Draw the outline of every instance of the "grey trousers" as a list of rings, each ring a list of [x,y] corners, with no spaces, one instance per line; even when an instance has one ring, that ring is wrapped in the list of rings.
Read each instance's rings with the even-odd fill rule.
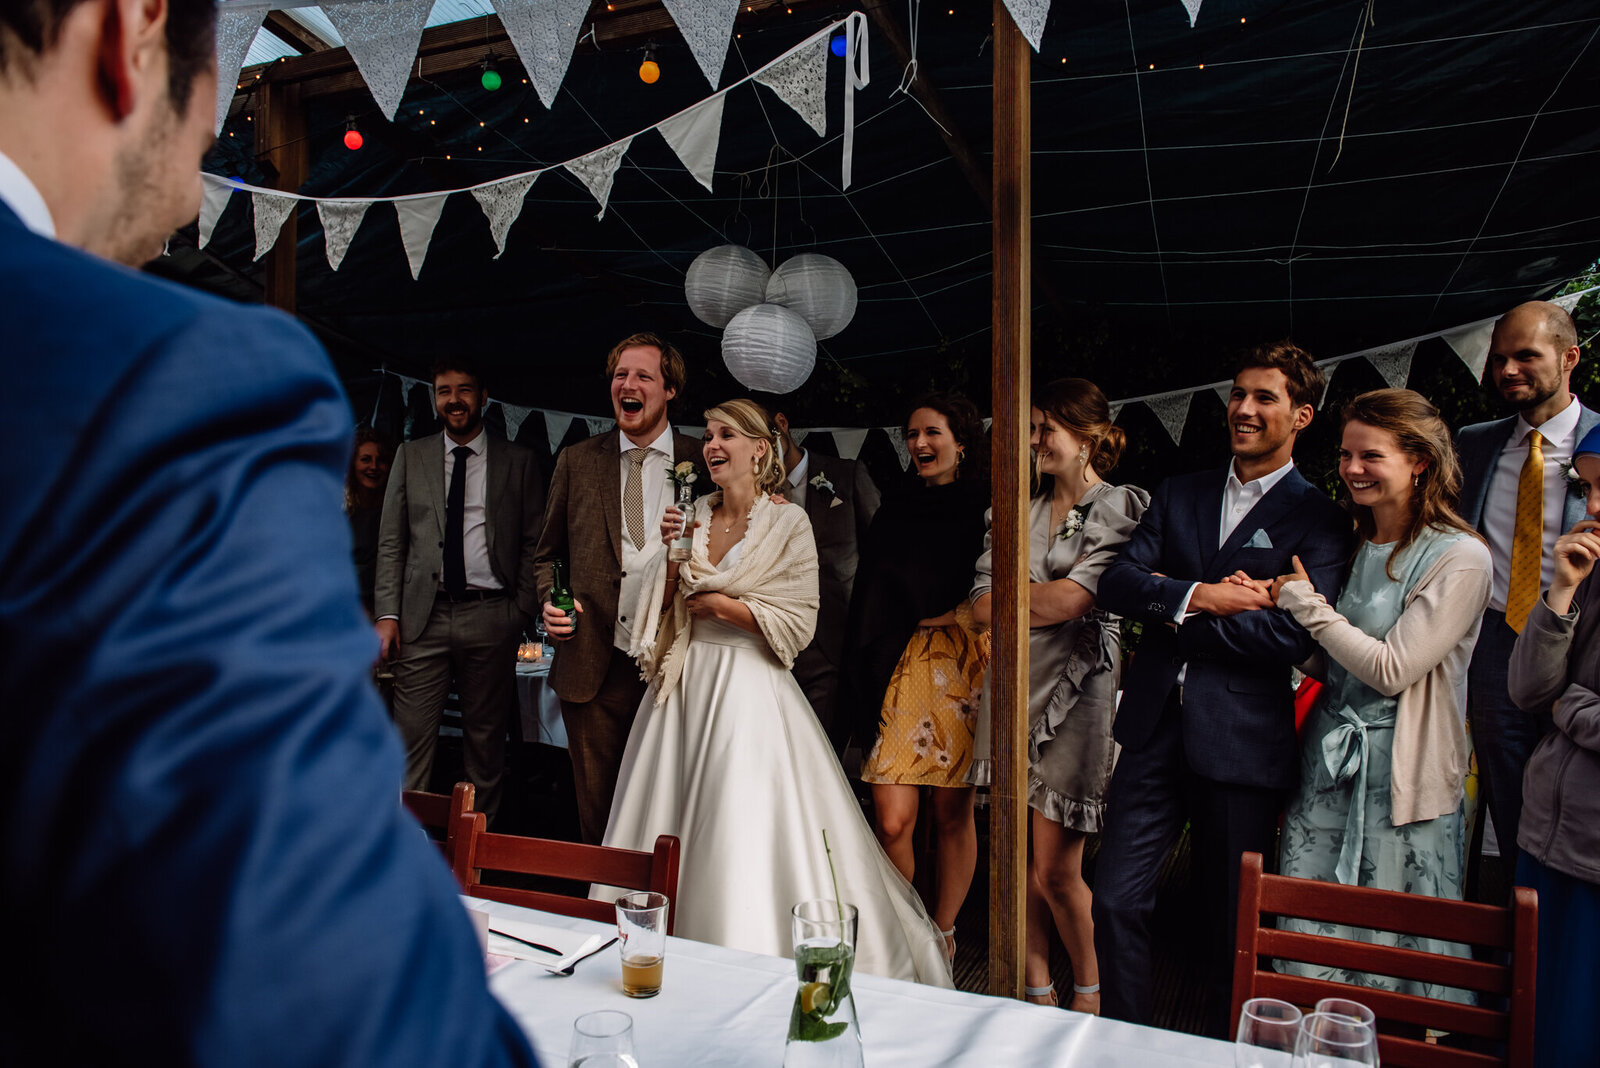
[[[465,773],[476,789],[476,809],[485,813],[492,824],[499,807],[504,775],[509,717],[516,701],[515,676],[516,653],[525,620],[512,597],[453,603],[441,595],[436,599],[426,627],[416,640],[403,644],[394,662],[393,712],[406,754],[405,789],[427,790],[430,784],[441,717],[454,676],[461,705]]]

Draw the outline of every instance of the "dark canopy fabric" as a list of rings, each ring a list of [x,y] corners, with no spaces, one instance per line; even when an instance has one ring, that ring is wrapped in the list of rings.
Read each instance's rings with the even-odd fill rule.
[[[1320,357],[1399,340],[1494,314],[1520,300],[1548,294],[1600,253],[1600,212],[1594,176],[1600,145],[1600,12],[1591,0],[1401,5],[1361,0],[1206,1],[1194,29],[1178,0],[1057,0],[1033,68],[1035,359],[1100,379],[1112,396],[1156,392],[1224,377],[1219,355],[1232,346],[1290,334]],[[899,85],[900,62],[874,26],[870,86],[858,96],[853,187],[839,192],[843,60],[830,58],[828,136],[820,139],[768,90],[747,86],[728,95],[713,193],[695,183],[657,133],[638,137],[623,162],[603,221],[590,194],[565,171],[538,179],[498,261],[482,210],[469,194],[449,199],[418,281],[411,278],[391,207],[372,208],[338,273],[329,269],[314,207],[299,209],[298,310],[323,332],[350,377],[381,363],[420,376],[436,353],[472,351],[489,369],[497,396],[517,404],[605,412],[598,362],[614,340],[638,328],[672,335],[691,358],[693,407],[740,390],[719,360],[719,332],[693,319],[683,299],[683,270],[705,248],[733,239],[778,262],[799,251],[824,251],[852,270],[862,298],[854,323],[821,346],[817,373],[793,400],[815,422],[893,423],[908,390],[947,381],[986,396],[990,312],[989,213],[931,118]],[[652,87],[636,78],[639,51],[579,52],[554,109],[546,113],[511,58],[502,91],[486,93],[472,70],[412,83],[394,124],[385,123],[364,91],[312,99],[309,195],[375,196],[455,188],[575,157],[661,119],[710,94],[680,38],[657,41],[663,77]],[[987,171],[991,146],[991,8],[971,0],[944,0],[920,10],[919,77],[937,89],[959,138]],[[179,253],[160,269],[247,295],[259,280],[247,197],[235,195],[206,254]],[[727,85],[850,9],[807,8],[739,31],[723,75]],[[206,169],[263,184],[248,107],[235,115]],[[351,113],[367,138],[359,153],[339,143]],[[883,12],[905,27],[907,6],[892,2]]]

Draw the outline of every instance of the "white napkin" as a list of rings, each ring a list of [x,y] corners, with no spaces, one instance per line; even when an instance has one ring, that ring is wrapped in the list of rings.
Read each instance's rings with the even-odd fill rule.
[[[561,970],[598,949],[608,940],[603,934],[589,934],[491,915],[489,925],[489,953],[531,961],[555,970]],[[539,943],[560,951],[558,958],[509,938],[497,936],[501,932],[526,940]]]

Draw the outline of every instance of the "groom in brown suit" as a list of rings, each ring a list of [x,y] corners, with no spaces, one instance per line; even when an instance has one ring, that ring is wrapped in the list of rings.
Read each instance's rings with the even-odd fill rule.
[[[616,428],[564,449],[557,459],[536,554],[537,579],[546,631],[558,644],[549,680],[562,704],[583,840],[595,844],[603,839],[626,740],[647,686],[628,650],[644,561],[659,544],[659,528],[665,507],[672,503],[667,474],[678,461],[700,462],[701,442],[671,431],[667,404],[681,392],[686,378],[685,362],[676,348],[653,333],[639,333],[620,341],[607,356],[606,368]],[[549,604],[553,561],[566,558],[576,606],[576,620]]]

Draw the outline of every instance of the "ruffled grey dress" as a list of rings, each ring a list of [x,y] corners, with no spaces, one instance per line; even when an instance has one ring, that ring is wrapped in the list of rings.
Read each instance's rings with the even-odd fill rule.
[[[1082,617],[1029,631],[1029,806],[1069,829],[1089,833],[1101,830],[1107,788],[1117,753],[1112,731],[1120,669],[1120,618],[1097,608]],[[1029,579],[1036,584],[1068,577],[1095,594],[1100,576],[1130,538],[1149,502],[1149,494],[1141,488],[1100,483],[1090,488],[1068,519],[1051,531],[1049,498],[1034,497],[1029,512]],[[987,687],[980,702],[973,763],[967,781],[987,786],[991,775],[991,728]],[[986,533],[984,551],[977,563],[972,599],[990,592],[992,571],[990,540]]]

